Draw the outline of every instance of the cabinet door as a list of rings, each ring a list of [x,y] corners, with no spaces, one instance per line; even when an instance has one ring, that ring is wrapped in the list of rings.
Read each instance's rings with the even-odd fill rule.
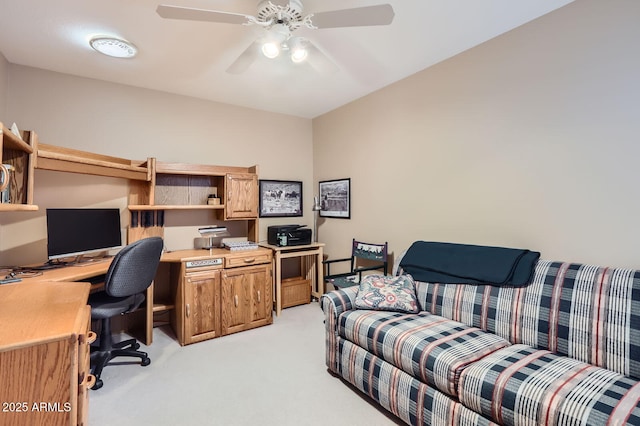
[[[222,282],[222,335],[228,334],[272,323],[271,265],[267,264],[250,267],[234,268],[223,271]]]
[[[227,198],[225,202],[226,219],[235,219],[258,218],[258,179],[256,174],[228,174],[226,177],[226,192]]]
[[[218,308],[220,297],[220,272],[216,270],[190,273],[186,273],[184,277],[184,336],[182,344],[187,344],[213,338],[220,335],[220,313]]]
[[[260,270],[256,269],[256,271],[251,273],[251,281],[250,294],[251,300],[249,321],[251,322],[258,323],[266,321],[270,322],[271,320],[273,306],[272,305],[272,292],[271,269],[271,264],[264,265]]]

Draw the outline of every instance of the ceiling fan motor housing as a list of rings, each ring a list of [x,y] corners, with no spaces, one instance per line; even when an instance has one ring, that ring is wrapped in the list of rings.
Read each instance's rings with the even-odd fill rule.
[[[261,22],[271,22],[271,25],[282,24],[287,26],[292,31],[300,27],[303,21],[303,10],[302,3],[298,0],[290,0],[286,6],[276,5],[268,0],[259,2],[258,7],[257,20]]]

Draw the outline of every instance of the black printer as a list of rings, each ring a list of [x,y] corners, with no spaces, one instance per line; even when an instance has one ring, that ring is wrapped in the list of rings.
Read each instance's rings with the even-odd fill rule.
[[[302,225],[281,225],[277,226],[268,226],[268,242],[270,245],[283,246],[290,246],[311,244],[312,236],[312,230],[307,228]]]

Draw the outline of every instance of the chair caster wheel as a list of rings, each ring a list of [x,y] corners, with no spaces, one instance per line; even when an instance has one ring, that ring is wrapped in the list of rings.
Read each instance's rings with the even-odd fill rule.
[[[134,350],[138,350],[140,348],[140,344],[136,342],[133,348]]]
[[[141,366],[148,366],[151,362],[150,358],[147,357],[147,358],[142,359],[141,364]]]
[[[103,385],[103,381],[101,379],[97,379],[95,383],[91,388],[92,390],[96,390],[100,389]]]

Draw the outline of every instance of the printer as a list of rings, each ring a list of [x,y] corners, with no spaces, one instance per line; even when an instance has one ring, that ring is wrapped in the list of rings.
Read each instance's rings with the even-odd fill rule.
[[[290,246],[311,244],[312,236],[312,230],[307,228],[302,225],[280,225],[276,226],[268,226],[268,242],[270,245],[281,246]]]

